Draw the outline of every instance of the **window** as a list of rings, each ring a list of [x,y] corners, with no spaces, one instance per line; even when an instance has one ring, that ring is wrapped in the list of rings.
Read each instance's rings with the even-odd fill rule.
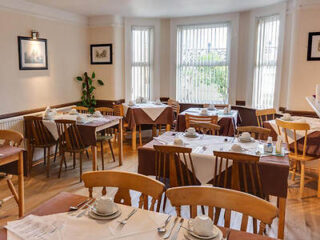
[[[178,101],[194,103],[228,103],[229,72],[229,34],[230,28],[228,23],[222,23],[220,24],[198,25],[178,26],[177,35],[177,54],[176,77],[176,97]]]
[[[253,100],[252,98],[253,107],[258,108],[270,108],[274,107],[274,102],[275,88],[277,68],[278,54],[279,40],[279,35],[280,15],[272,15],[274,16],[259,17],[257,24],[256,51],[254,71],[253,92]]]
[[[150,89],[152,73],[152,53],[153,55],[152,48],[153,29],[150,27],[136,27],[135,25],[132,29],[132,47],[131,84],[132,91],[131,94],[131,98],[134,100],[139,97],[143,97],[150,100]]]

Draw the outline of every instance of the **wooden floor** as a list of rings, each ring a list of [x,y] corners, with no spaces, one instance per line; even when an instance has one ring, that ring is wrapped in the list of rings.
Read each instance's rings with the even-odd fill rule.
[[[320,223],[320,199],[316,198],[316,194],[317,186],[316,182],[311,182],[306,185],[305,196],[302,201],[298,199],[298,184],[289,182],[288,196],[286,218],[285,239],[295,240],[306,239],[320,239],[320,228],[317,227]],[[41,164],[33,168],[32,175],[30,178],[25,178],[25,201],[26,213],[43,202],[49,199],[61,191],[65,191],[88,196],[87,189],[84,188],[83,183],[79,183],[79,168],[73,169],[71,157],[69,161],[69,167],[67,171],[63,171],[60,179],[57,178],[59,157],[57,162],[52,164],[50,179],[46,178],[45,167]],[[109,161],[107,165],[107,169],[125,170],[123,171],[137,172],[137,151],[132,151],[127,140],[124,145],[124,157],[123,166],[119,167],[117,163],[112,163],[111,157],[107,145],[105,149],[108,153],[105,161]],[[17,205],[12,198],[0,208],[0,226],[5,225],[7,221],[17,219]],[[0,199],[2,199],[10,194],[5,181],[0,178]],[[275,237],[277,233],[277,223],[276,221],[268,231],[269,236]],[[83,170],[88,171],[92,169],[91,160],[85,160],[83,166]],[[168,203],[166,208],[166,212],[175,215],[175,211]],[[109,189],[107,194],[113,195],[116,190]],[[188,217],[188,211],[186,210],[182,212],[185,217]],[[97,165],[101,166],[101,161],[99,157]],[[234,228],[238,228],[237,223],[231,225]],[[14,183],[17,183],[17,178],[13,177]],[[144,139],[145,142],[151,139]],[[276,202],[273,198],[271,202]],[[95,192],[96,196],[100,193]],[[137,202],[137,195],[135,203]]]

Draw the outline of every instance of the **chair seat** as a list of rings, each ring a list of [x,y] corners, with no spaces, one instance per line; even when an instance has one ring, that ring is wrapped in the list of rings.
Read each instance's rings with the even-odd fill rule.
[[[300,154],[297,155],[293,153],[289,153],[289,155],[288,155],[291,160],[304,161],[308,161],[312,160],[317,159],[317,157],[311,156],[307,156],[309,155],[304,156]]]
[[[100,142],[107,141],[113,139],[113,136],[107,135],[97,135],[97,141]]]

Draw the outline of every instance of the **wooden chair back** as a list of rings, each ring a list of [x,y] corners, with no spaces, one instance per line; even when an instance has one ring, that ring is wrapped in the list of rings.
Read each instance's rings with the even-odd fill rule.
[[[217,124],[218,120],[218,116],[217,115],[209,116],[205,116],[191,115],[186,113],[185,115],[186,127],[187,128],[189,128],[191,123],[206,123]]]
[[[275,119],[276,109],[259,109],[261,110],[256,110],[256,112],[257,122],[259,127],[263,127],[263,122],[268,120],[272,120]]]
[[[85,114],[89,112],[87,111],[89,111],[87,107],[81,106],[76,106],[72,107],[72,109],[76,109],[79,113],[84,113]]]
[[[162,195],[165,189],[164,184],[158,181],[146,176],[140,174],[134,173],[115,171],[106,170],[102,171],[97,171],[87,172],[83,174],[82,178],[84,182],[85,187],[89,189],[89,196],[92,197],[93,189],[95,187],[102,187],[102,195],[106,195],[106,187],[114,187],[119,188],[115,196],[114,201],[117,203],[121,203],[126,205],[131,206],[131,198],[129,190],[137,191],[141,193],[139,204],[139,208],[155,211],[159,211],[160,208]],[[151,198],[151,204],[149,208],[148,199],[149,195]],[[157,210],[155,205],[157,201]]]
[[[168,99],[168,105],[172,107],[174,114],[175,112],[176,117],[179,115],[180,111],[180,105],[178,101],[172,99]]]
[[[192,149],[183,147],[176,146],[154,145],[154,148],[156,152],[155,170],[156,174],[156,179],[162,182],[167,186],[173,187],[177,186],[196,185],[197,183],[193,162],[191,155]]]
[[[16,131],[12,130],[0,130],[0,140],[4,140],[3,145],[8,145],[17,147],[20,146],[21,143],[23,139],[24,138],[22,134]]]
[[[95,111],[100,111],[102,115],[113,115],[114,110],[112,109],[114,108],[103,107],[102,107],[95,108]]]
[[[310,130],[310,125],[307,123],[303,123],[293,122],[283,121],[279,119],[276,119],[276,123],[278,128],[278,131],[281,137],[281,129],[279,128],[283,128],[284,130],[284,135],[287,146],[287,149],[290,149],[289,144],[288,134],[288,130],[289,130],[293,131],[294,149],[294,155],[298,156],[299,154],[297,140],[297,131],[304,131],[304,141],[302,153],[302,157],[305,157],[306,155],[307,140],[308,130]]]
[[[216,209],[225,209],[224,218],[224,227],[230,228],[231,216],[231,211],[242,213],[241,226],[241,231],[247,231],[248,219],[251,216],[255,221],[260,220],[259,230],[254,228],[254,232],[258,232],[262,236],[267,224],[272,224],[274,218],[278,217],[278,209],[269,202],[254,196],[241,192],[233,190],[221,188],[205,186],[189,186],[187,187],[179,187],[168,189],[166,192],[167,197],[169,198],[171,203],[176,209],[177,215],[181,217],[181,206],[189,205],[191,209],[191,217],[194,218],[197,216],[197,206],[208,206],[208,214],[211,219],[217,218],[219,219],[221,212]]]
[[[219,135],[219,132],[221,127],[219,125],[210,123],[197,123],[191,122],[190,125],[190,127],[194,127],[197,132],[202,134]]]
[[[52,135],[47,128],[43,123],[43,121],[42,117],[34,116],[25,116],[24,119],[26,123],[26,131],[28,131],[28,134],[27,134],[30,139],[30,143],[36,146],[40,147],[44,147],[52,145],[55,141]]]
[[[270,129],[254,126],[241,126],[237,128],[237,133],[238,135],[244,132],[249,132],[254,139],[261,140],[266,140],[270,134],[271,132],[271,130]]]
[[[117,104],[119,105],[113,105],[113,111],[115,116],[120,116],[124,117],[124,109],[122,104]]]
[[[78,128],[76,124],[76,121],[70,120],[55,120],[56,123],[59,136],[59,142],[60,148],[64,151],[68,151],[72,152],[85,149],[85,145],[83,144],[81,136]]]
[[[230,188],[252,194],[261,198],[265,198],[262,187],[261,179],[258,164],[260,157],[258,156],[232,152],[226,152],[214,151],[215,160],[214,163],[215,164],[214,168],[213,185],[219,187]]]

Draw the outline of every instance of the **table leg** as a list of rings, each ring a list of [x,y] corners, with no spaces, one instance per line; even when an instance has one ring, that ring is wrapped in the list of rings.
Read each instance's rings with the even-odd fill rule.
[[[166,131],[170,131],[171,129],[171,125],[170,124],[166,124]]]
[[[32,153],[32,147],[30,143],[29,139],[26,139],[27,151],[27,163],[28,167],[27,172],[28,177],[32,176],[31,175],[32,163],[33,154]]]
[[[119,120],[119,124],[118,131],[119,131],[118,140],[119,156],[119,166],[123,165],[122,164],[123,156],[123,132],[122,123],[122,119]]]
[[[24,173],[23,156],[23,152],[22,150],[19,154],[18,167],[18,178],[19,188],[18,192],[19,196],[19,217],[23,217],[24,213]]]
[[[136,150],[136,125],[134,125],[132,131],[132,149],[135,150]]]
[[[92,145],[91,147],[92,157],[92,170],[95,171],[97,170],[97,149],[96,145]]]
[[[286,206],[286,198],[283,198],[279,197],[279,216],[278,233],[278,238],[280,239],[284,239],[285,220]]]

